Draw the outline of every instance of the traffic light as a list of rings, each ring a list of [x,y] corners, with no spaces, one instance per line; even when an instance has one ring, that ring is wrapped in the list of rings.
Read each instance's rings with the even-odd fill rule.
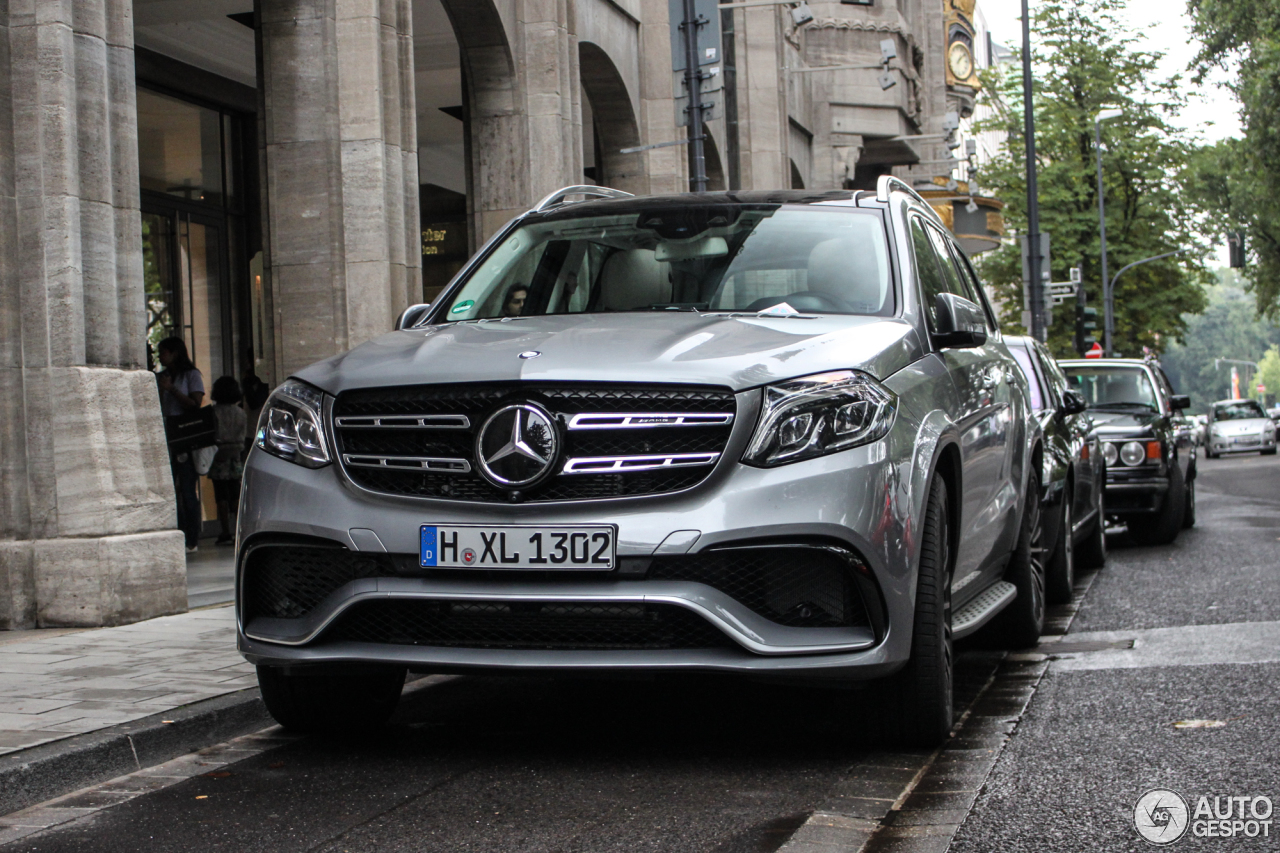
[[[1077,350],[1082,356],[1097,342],[1096,333],[1098,326],[1098,310],[1078,301],[1076,313],[1075,346]]]
[[[1229,232],[1227,236],[1229,252],[1229,268],[1245,268],[1245,236],[1243,232]]]

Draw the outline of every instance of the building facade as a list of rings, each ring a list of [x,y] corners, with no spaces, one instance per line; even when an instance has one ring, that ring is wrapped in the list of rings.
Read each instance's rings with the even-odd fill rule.
[[[673,73],[673,0],[10,0],[0,5],[0,628],[117,623],[184,609],[185,560],[153,374],[155,343],[171,335],[183,336],[208,386],[218,377],[256,375],[273,386],[298,368],[384,333],[407,304],[432,299],[472,252],[508,220],[560,186],[587,182],[645,194],[686,190],[690,171],[683,146],[633,149],[682,139],[679,74]],[[974,88],[955,43],[973,44],[973,0],[835,0],[726,9],[701,5],[721,36],[706,154],[711,189],[864,188],[889,171],[916,182],[950,178],[947,113],[971,113]],[[882,63],[883,41],[892,41],[896,59]]]

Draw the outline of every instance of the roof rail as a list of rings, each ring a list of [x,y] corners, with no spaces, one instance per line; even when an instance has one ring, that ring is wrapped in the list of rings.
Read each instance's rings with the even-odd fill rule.
[[[562,188],[550,194],[540,201],[533,210],[533,212],[541,212],[564,203],[566,198],[573,195],[619,199],[635,197],[633,194],[607,187],[587,185],[577,185]]]
[[[892,191],[900,191],[908,194],[925,207],[939,224],[944,224],[941,217],[928,201],[921,196],[917,191],[900,178],[892,175],[881,175],[877,180],[876,200],[880,202],[888,202]]]

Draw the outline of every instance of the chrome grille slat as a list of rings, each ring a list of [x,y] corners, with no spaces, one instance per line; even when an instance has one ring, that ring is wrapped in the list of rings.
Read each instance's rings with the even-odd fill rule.
[[[344,416],[336,418],[336,426],[344,428],[411,429],[469,429],[471,425],[470,419],[464,415],[374,415],[370,416]]]
[[[571,416],[568,425],[569,430],[608,429],[645,429],[666,427],[727,426],[731,425],[734,419],[734,413],[582,413]]]
[[[382,468],[396,470],[421,470],[457,474],[468,474],[472,470],[470,462],[465,459],[432,457],[382,456],[356,454],[344,454],[343,461],[348,466],[368,468]]]
[[[568,475],[575,474],[627,473],[685,467],[712,465],[720,458],[721,453],[699,453],[695,454],[668,454],[606,457],[591,457],[571,458],[566,461],[561,473]]]

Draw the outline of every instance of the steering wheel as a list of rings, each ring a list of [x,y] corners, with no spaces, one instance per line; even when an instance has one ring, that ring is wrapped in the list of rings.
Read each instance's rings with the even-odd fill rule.
[[[755,300],[745,310],[751,312],[759,312],[784,302],[799,311],[850,313],[850,308],[841,300],[829,294],[817,291],[804,291],[779,297],[770,296]]]

